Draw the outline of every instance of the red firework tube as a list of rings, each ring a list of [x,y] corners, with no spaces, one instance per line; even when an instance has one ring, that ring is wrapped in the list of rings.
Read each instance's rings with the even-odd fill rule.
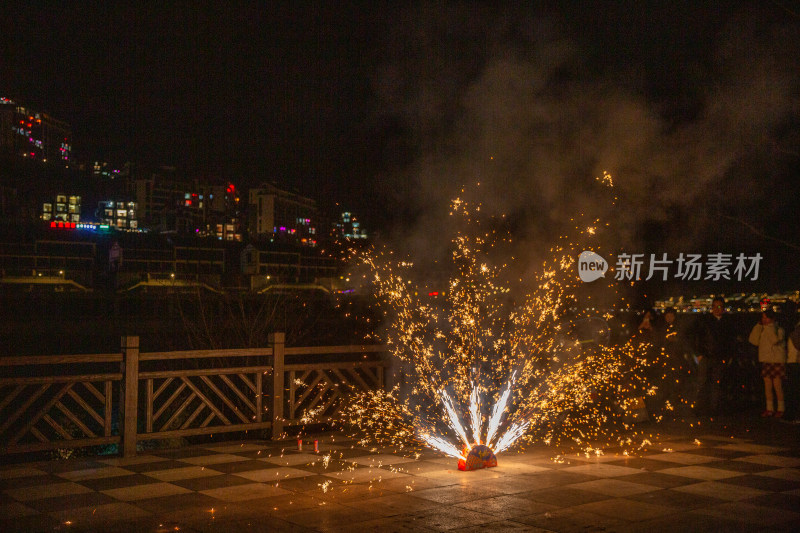
[[[314,451],[315,453],[319,453],[318,441],[316,438],[314,441]]]
[[[303,442],[302,439],[298,439],[297,443],[297,447],[298,451],[302,451]]]

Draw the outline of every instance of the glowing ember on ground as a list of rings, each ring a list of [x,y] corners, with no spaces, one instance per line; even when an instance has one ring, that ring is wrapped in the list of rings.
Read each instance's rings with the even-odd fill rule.
[[[498,251],[511,248],[511,239],[503,235],[501,219],[480,216],[480,208],[458,198],[451,203],[451,215],[458,232],[452,242],[453,273],[446,291],[438,291],[435,299],[421,297],[423,282],[415,282],[414,263],[395,259],[393,252],[374,252],[363,259],[369,270],[364,281],[372,282],[388,323],[385,340],[402,367],[400,382],[392,390],[357,393],[341,412],[340,425],[359,430],[364,442],[375,442],[400,448],[425,445],[466,463],[473,449],[493,456],[523,441],[551,444],[572,443],[592,453],[611,445],[627,446],[634,442],[624,407],[628,399],[643,395],[648,388],[643,379],[644,360],[635,344],[583,346],[567,334],[578,320],[590,315],[575,310],[575,293],[579,282],[575,260],[583,249],[602,249],[596,241],[607,226],[598,220],[574,221],[576,238],[559,237],[534,280],[511,279],[515,272],[530,271],[529,266],[515,263],[514,255]],[[611,187],[611,177],[606,174],[597,181]]]

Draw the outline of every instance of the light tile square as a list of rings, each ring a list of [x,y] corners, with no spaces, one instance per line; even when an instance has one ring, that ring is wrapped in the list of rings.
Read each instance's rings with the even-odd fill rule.
[[[665,453],[652,455],[648,455],[647,459],[676,463],[686,465],[701,464],[720,460],[718,458],[681,452],[673,452],[671,453]]]
[[[25,477],[31,477],[38,476],[47,475],[47,472],[35,468],[25,467],[20,467],[18,468],[12,468],[4,470],[0,470],[0,479],[11,479]]]
[[[534,473],[552,470],[552,469],[542,466],[527,463],[506,461],[498,459],[498,466],[493,468],[494,471],[513,475],[527,473]]]
[[[710,481],[695,484],[673,487],[671,490],[679,491],[697,495],[733,501],[757,497],[766,494],[770,492],[733,484]]]
[[[63,522],[69,520],[74,527],[91,527],[92,524],[112,522],[117,521],[128,521],[146,517],[152,514],[132,504],[120,502],[112,503],[73,509],[51,513],[49,514]]]
[[[151,455],[137,455],[137,456],[125,458],[121,457],[99,460],[96,462],[104,463],[113,466],[118,466],[123,467],[129,465],[136,465],[164,461],[164,458]]]
[[[228,453],[232,454],[239,453],[262,450],[270,448],[271,446],[267,444],[262,444],[242,443],[238,444],[223,443],[216,445],[205,446],[204,449],[212,450],[219,453]]]
[[[164,482],[126,487],[101,491],[102,493],[122,501],[133,501],[145,499],[169,496],[191,492],[191,491],[179,486]]]
[[[737,521],[754,525],[759,529],[772,529],[768,526],[779,526],[785,522],[800,521],[800,514],[784,509],[777,513],[775,508],[750,504],[745,502],[730,502],[696,510],[697,513],[720,518],[736,517]],[[788,532],[791,528],[786,529]]]
[[[391,465],[401,464],[415,461],[415,459],[387,454],[379,454],[375,455],[370,455],[346,459],[346,461],[365,466],[370,466],[377,467]]]
[[[592,502],[576,506],[570,509],[574,511],[593,513],[617,519],[621,519],[636,522],[655,518],[668,515],[675,512],[674,508],[659,505],[620,498],[615,499]]]
[[[800,466],[800,458],[765,454],[763,455],[755,455],[734,459],[737,461],[747,462],[785,468],[791,468]]]
[[[19,501],[27,501],[71,495],[92,492],[90,489],[78,484],[71,482],[66,482],[62,483],[50,483],[21,488],[4,490],[6,494]]]
[[[227,463],[252,460],[250,458],[229,454],[222,453],[220,454],[216,454],[204,456],[198,456],[179,459],[180,461],[196,465],[210,465],[222,463]]]
[[[800,470],[796,469],[788,468],[782,468],[780,469],[758,472],[753,475],[763,476],[780,479],[783,479],[791,481],[800,481]]]
[[[200,491],[201,493],[220,500],[230,502],[244,501],[248,500],[272,497],[286,494],[290,494],[290,491],[284,490],[269,484],[255,483]]]
[[[197,465],[198,466],[193,466],[155,471],[146,472],[145,475],[152,477],[165,482],[203,477],[214,476],[222,474],[222,473],[209,468]]]
[[[5,503],[0,503],[0,516],[3,519],[11,519],[35,515],[39,513],[35,510],[30,508],[21,503],[15,502],[7,502]]]
[[[610,478],[611,479],[600,479],[579,483],[564,486],[564,488],[568,488],[589,491],[616,497],[623,497],[631,495],[660,490],[660,488],[648,485]]]
[[[625,467],[614,465],[599,463],[595,464],[588,464],[577,466],[568,467],[561,470],[561,471],[574,473],[585,474],[601,477],[616,477],[634,474],[641,473],[640,469]]]
[[[108,467],[70,471],[58,473],[57,476],[72,481],[77,481],[99,479],[135,474],[134,472],[118,467],[108,466]]]
[[[736,443],[732,444],[729,444],[717,446],[717,448],[725,450],[741,451],[742,452],[758,454],[769,454],[787,450],[787,448],[764,445],[761,445],[749,443]]]
[[[316,473],[289,467],[279,467],[277,468],[268,468],[237,473],[232,475],[259,482],[270,483],[278,482],[282,480],[295,478],[312,476]]]
[[[407,474],[380,468],[357,468],[352,470],[346,470],[322,474],[327,477],[342,481],[348,481],[356,483],[369,482],[376,482],[383,480],[405,477],[412,478]],[[428,477],[427,473],[424,477]]]
[[[722,479],[744,475],[743,472],[725,470],[723,469],[695,465],[691,466],[686,466],[662,469],[657,472],[664,474],[680,476],[696,479],[709,480],[713,480]]]
[[[292,466],[300,464],[308,464],[321,461],[324,455],[320,454],[298,453],[291,453],[293,454],[275,455],[271,457],[260,457],[256,460],[287,466]]]

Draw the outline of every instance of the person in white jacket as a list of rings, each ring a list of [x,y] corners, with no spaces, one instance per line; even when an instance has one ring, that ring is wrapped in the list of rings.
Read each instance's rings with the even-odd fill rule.
[[[795,424],[800,423],[800,363],[800,351],[797,346],[800,346],[800,323],[798,323],[792,333],[788,335],[787,348],[787,390],[784,391],[787,405],[787,415]]]
[[[758,347],[758,358],[761,365],[761,373],[765,386],[766,408],[761,414],[762,417],[771,417],[782,418],[785,408],[783,389],[783,380],[786,376],[786,351],[785,332],[775,321],[775,313],[771,309],[763,312],[761,320],[752,330],[749,337],[749,342]],[[773,397],[773,388],[777,402],[777,409],[776,411]]]

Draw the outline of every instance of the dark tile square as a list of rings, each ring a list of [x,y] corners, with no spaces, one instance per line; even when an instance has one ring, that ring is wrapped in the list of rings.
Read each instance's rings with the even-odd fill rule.
[[[626,481],[654,486],[662,488],[669,488],[696,483],[696,479],[655,472],[642,472],[642,473],[623,476],[618,478],[619,480]]]
[[[141,474],[118,476],[105,478],[79,481],[77,483],[93,490],[100,491],[153,483],[158,480],[155,480],[151,477]]]
[[[702,464],[702,466],[707,466],[732,471],[748,473],[755,473],[769,470],[773,470],[777,467],[774,466],[748,462],[744,461],[728,460],[722,461]]]
[[[0,480],[0,490],[15,489],[47,484],[60,483],[67,481],[67,480],[51,474],[43,475],[27,477],[23,477]]]
[[[682,450],[682,453],[690,453],[696,455],[719,458],[722,459],[733,459],[749,455],[749,453],[740,451],[710,447],[711,448],[700,447],[690,450]]]
[[[240,457],[245,457],[249,459],[266,459],[270,456],[280,456],[280,450],[268,449],[266,448],[262,450],[255,450],[243,452],[227,452]]]
[[[800,481],[795,481],[764,476],[752,475],[745,475],[719,480],[722,482],[735,485],[748,487],[756,489],[776,492],[780,492],[794,490],[800,488]]]
[[[725,503],[725,500],[677,491],[667,489],[662,490],[625,496],[630,500],[637,500],[646,503],[674,507],[682,509],[692,509]]]
[[[258,470],[277,468],[278,465],[274,465],[265,461],[251,460],[226,463],[219,463],[207,466],[216,471],[228,474]]]
[[[214,455],[220,453],[211,450],[200,448],[187,448],[181,449],[151,452],[150,455],[167,459],[180,459],[193,457]]]
[[[186,467],[187,463],[174,460],[166,460],[162,461],[158,461],[139,464],[128,465],[124,466],[124,469],[139,473],[163,470]]]
[[[156,514],[168,513],[188,508],[202,508],[206,510],[210,509],[219,504],[219,500],[201,493],[193,492],[194,493],[179,494],[165,497],[137,500],[135,503],[138,507]]]
[[[59,473],[81,470],[103,468],[109,466],[92,459],[71,459],[73,460],[57,461],[52,461],[41,465],[40,469],[54,474]]]
[[[762,506],[779,508],[783,510],[797,512],[800,507],[800,495],[781,493],[776,493],[772,494],[766,494],[745,500],[741,500],[745,503]]]
[[[247,479],[229,474],[222,475],[171,481],[170,483],[195,491],[209,490],[218,488],[238,485],[252,483],[252,480]]]
[[[371,455],[375,454],[375,452],[372,452],[367,449],[355,447],[356,448],[349,448],[338,450],[332,450],[330,451],[332,458],[337,459],[346,459]]]
[[[529,474],[521,474],[521,476],[528,476],[542,488],[553,487],[589,481],[596,480],[596,476],[571,472],[555,471],[543,471]]]
[[[22,533],[43,532],[51,532],[59,530],[65,526],[58,520],[48,515],[30,515],[32,516],[19,517],[8,519],[4,519],[0,516],[0,531],[7,532],[18,532]]]
[[[27,506],[42,512],[55,512],[78,508],[93,506],[117,502],[114,498],[98,492],[88,492],[84,493],[29,501],[23,503]]]
[[[352,468],[367,468],[363,465],[358,465],[348,462],[331,459],[326,466],[321,459],[312,463],[293,465],[289,466],[292,468],[320,474],[328,473],[346,470]]]
[[[333,481],[334,484],[340,484],[341,482],[332,479],[332,478],[320,475],[311,476],[296,478],[292,478],[279,481],[278,486],[279,488],[296,492],[305,492],[317,490],[322,491],[321,485]]]
[[[662,461],[651,459],[644,457],[630,457],[632,458],[623,459],[606,463],[611,465],[642,469],[648,471],[655,471],[675,467],[677,463],[673,463],[666,461]]]
[[[560,507],[570,507],[602,500],[610,499],[612,496],[572,488],[556,487],[517,494],[518,497],[529,499],[539,502],[554,505]]]

